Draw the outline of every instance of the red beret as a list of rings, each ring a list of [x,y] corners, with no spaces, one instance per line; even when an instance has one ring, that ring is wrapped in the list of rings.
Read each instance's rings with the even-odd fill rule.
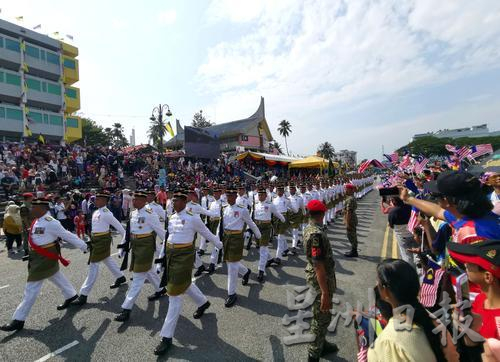
[[[350,184],[346,184],[345,187],[347,189],[355,189],[355,186],[354,185],[349,183]]]
[[[327,210],[326,206],[320,201],[318,200],[312,200],[307,204],[307,208],[309,211],[313,211],[326,212]]]
[[[21,195],[25,198],[31,198],[35,196],[33,194],[28,192],[29,193],[24,193]]]

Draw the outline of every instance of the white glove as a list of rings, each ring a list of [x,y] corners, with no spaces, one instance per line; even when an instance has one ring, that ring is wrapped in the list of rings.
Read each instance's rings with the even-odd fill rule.
[[[89,251],[88,246],[86,243],[85,245],[80,248],[83,253],[87,253]]]
[[[162,264],[156,264],[156,270],[157,274],[161,274],[163,270],[163,268]]]
[[[261,239],[262,236],[260,232],[259,233],[255,233],[256,240],[257,239]]]
[[[220,239],[215,243],[214,243],[216,248],[220,250],[223,249],[223,244],[220,240]]]

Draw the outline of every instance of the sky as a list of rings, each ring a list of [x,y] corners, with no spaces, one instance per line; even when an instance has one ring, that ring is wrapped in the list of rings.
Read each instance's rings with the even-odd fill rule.
[[[0,18],[15,22],[15,16],[24,16],[20,25],[31,27],[42,24],[40,32],[51,34],[56,31],[73,36],[73,41],[65,39],[79,48],[81,103],[81,112],[106,127],[118,121],[124,125],[127,137],[135,127],[137,143],[147,142],[146,132],[153,107],[161,103],[168,104],[173,114],[171,120],[180,119],[182,125],[189,125],[194,113],[202,109],[211,121],[222,123],[248,117],[257,109],[261,96],[265,98],[266,118],[275,139],[284,146],[284,141],[276,130],[280,121],[286,118],[293,127],[288,143],[291,154],[314,155],[319,144],[328,140],[337,150],[346,149],[358,151],[358,158],[380,158],[383,146],[386,154],[407,143],[413,134],[487,123],[491,131],[500,130],[500,0],[363,0],[351,1],[329,0],[304,1],[286,0],[212,0],[116,1],[0,0]]]

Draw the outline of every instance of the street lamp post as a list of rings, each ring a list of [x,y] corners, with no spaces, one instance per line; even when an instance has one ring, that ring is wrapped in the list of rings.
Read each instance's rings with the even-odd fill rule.
[[[172,113],[168,104],[161,104],[158,106],[153,108],[150,120],[153,121],[157,120],[160,127],[159,132],[160,138],[159,151],[162,158],[163,156],[163,138],[165,134],[166,130],[165,125],[163,122],[163,115],[165,114],[166,118],[172,116]]]

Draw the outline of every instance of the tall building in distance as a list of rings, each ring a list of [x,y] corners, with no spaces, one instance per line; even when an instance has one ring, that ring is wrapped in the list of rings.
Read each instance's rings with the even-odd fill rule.
[[[357,152],[355,151],[345,150],[341,150],[336,152],[335,152],[334,156],[335,160],[339,161],[343,164],[347,164],[352,167],[356,166],[357,162]]]
[[[136,144],[135,137],[136,139],[135,134],[135,130],[133,127],[130,137],[130,146],[135,146]]]
[[[430,132],[419,134],[415,134],[411,141],[419,138],[431,136],[438,138],[458,138],[469,137],[473,138],[478,137],[491,137],[500,135],[500,131],[490,132],[488,128],[487,124],[478,125],[464,128],[450,129],[445,129],[434,132]]]
[[[22,138],[36,140],[41,133],[47,142],[72,142],[82,138],[82,124],[80,118],[73,114],[80,109],[80,89],[74,86],[79,79],[78,49],[71,45],[12,23],[0,19],[0,140],[20,141]]]

